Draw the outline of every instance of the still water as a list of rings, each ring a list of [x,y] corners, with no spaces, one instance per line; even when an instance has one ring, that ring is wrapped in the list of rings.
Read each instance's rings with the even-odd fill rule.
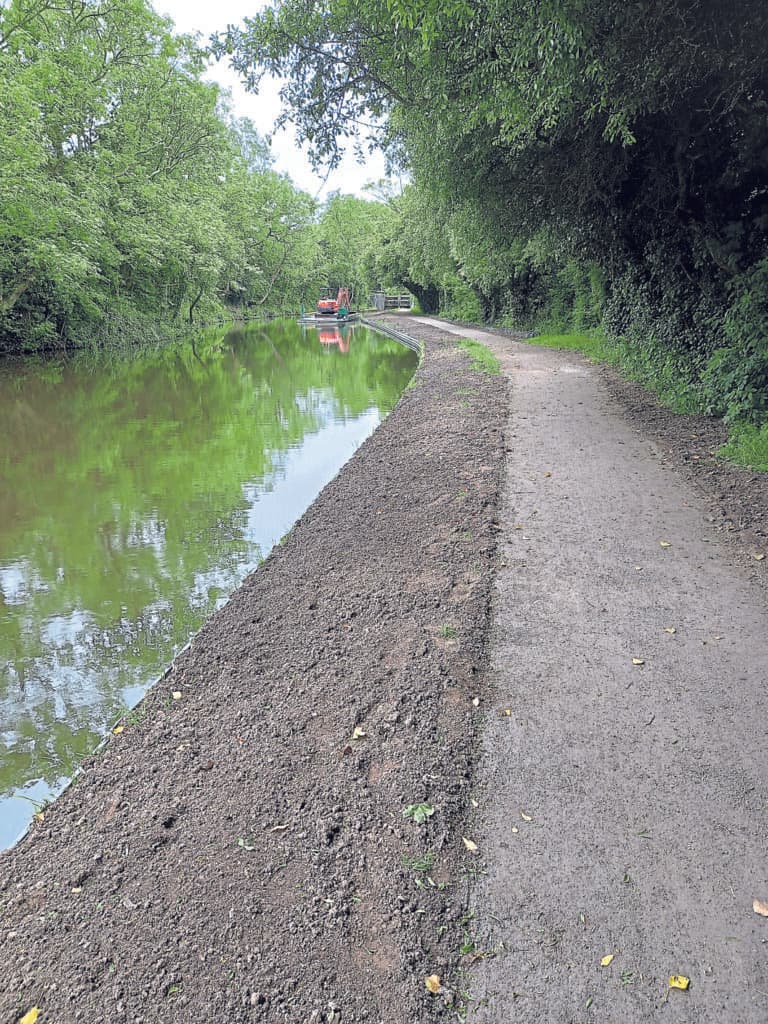
[[[414,353],[359,326],[318,330],[283,321],[227,334],[208,335],[191,344],[124,359],[83,354],[73,358],[0,362],[0,848],[10,845],[23,833],[37,806],[61,790],[83,756],[92,751],[126,707],[134,706],[189,638],[280,539],[395,403],[415,368]]]

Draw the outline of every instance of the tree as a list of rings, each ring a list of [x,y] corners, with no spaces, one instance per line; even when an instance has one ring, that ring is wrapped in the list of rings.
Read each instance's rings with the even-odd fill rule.
[[[305,278],[316,264],[312,200],[272,171],[269,147],[247,120],[233,121],[218,87],[202,80],[205,61],[195,40],[171,34],[169,23],[155,14],[145,0],[13,0],[0,10],[0,161],[0,350],[167,333],[222,310],[226,301],[268,308],[293,300],[297,309]]]

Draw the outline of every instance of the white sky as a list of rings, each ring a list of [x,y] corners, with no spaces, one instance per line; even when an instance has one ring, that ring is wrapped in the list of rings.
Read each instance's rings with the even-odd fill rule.
[[[219,83],[231,91],[235,116],[250,118],[262,136],[272,134],[272,151],[275,158],[275,169],[288,174],[298,187],[321,198],[333,190],[360,195],[365,182],[385,177],[384,158],[378,152],[369,157],[365,165],[359,165],[351,152],[323,185],[323,177],[315,174],[305,154],[297,147],[291,126],[279,132],[273,132],[274,121],[280,110],[279,83],[265,77],[258,95],[247,93],[236,75],[223,61],[212,65],[206,77]],[[225,29],[228,24],[239,24],[244,17],[251,16],[267,5],[263,0],[151,0],[158,13],[171,16],[179,33],[200,32],[206,42],[211,34]]]

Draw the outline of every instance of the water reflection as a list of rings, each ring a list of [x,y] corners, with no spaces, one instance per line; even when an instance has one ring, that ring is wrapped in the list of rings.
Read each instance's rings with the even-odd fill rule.
[[[317,329],[320,343],[326,346],[337,345],[340,352],[344,354],[348,353],[350,349],[350,337],[353,327],[340,327],[336,325],[323,325]]]
[[[83,356],[70,360],[17,362],[0,365],[0,846],[12,843],[29,820],[32,804],[55,792],[128,704],[134,703],[189,637],[281,537],[394,403],[416,364],[412,352],[360,328],[339,330],[340,340],[329,342],[286,322],[263,328],[200,339],[195,344],[124,360]]]

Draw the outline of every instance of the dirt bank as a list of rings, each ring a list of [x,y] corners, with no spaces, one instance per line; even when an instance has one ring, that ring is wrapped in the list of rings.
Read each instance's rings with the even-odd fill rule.
[[[445,976],[458,957],[467,892],[461,824],[469,799],[482,695],[481,671],[495,553],[507,399],[506,380],[477,373],[447,335],[426,330],[431,339],[414,387],[312,506],[286,540],[205,627],[166,677],[21,843],[0,858],[0,1022],[14,1022],[32,1007],[40,1007],[40,1024],[126,1020],[138,1024],[266,1021],[410,1024],[438,1013],[444,1002],[427,994],[423,977],[436,972]],[[402,815],[406,808],[424,803],[435,810],[422,825]]]

